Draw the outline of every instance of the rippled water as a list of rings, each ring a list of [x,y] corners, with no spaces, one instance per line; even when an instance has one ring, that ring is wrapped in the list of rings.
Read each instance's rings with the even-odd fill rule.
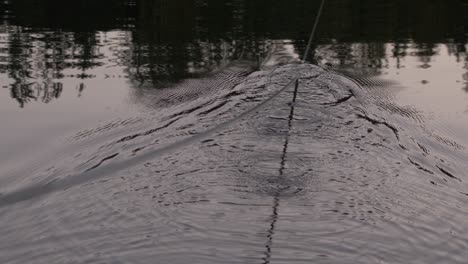
[[[18,0],[0,2],[0,222],[0,263],[466,263],[468,242],[467,136],[468,112],[466,35],[468,4],[463,1],[326,1],[309,62],[300,62],[320,1],[217,1],[197,0],[163,1],[129,0],[74,1],[74,6],[54,0],[36,2]]]

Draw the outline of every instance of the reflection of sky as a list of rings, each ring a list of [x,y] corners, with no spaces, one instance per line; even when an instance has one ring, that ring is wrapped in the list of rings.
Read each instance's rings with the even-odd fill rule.
[[[465,132],[468,131],[468,94],[465,89],[466,85],[465,81],[463,77],[467,72],[464,61],[458,61],[455,55],[449,53],[446,45],[438,45],[436,55],[427,59],[429,67],[421,67],[423,64],[419,57],[409,56],[404,58],[404,68],[397,69],[395,58],[389,58],[389,63],[388,68],[383,70],[384,78],[397,81],[404,89],[397,94],[397,100],[400,105],[410,105],[421,110],[428,116],[430,116],[430,121],[439,129],[460,141],[468,144],[468,139]],[[391,47],[389,44],[388,53]]]
[[[357,73],[363,71],[383,80],[389,80],[396,83],[387,87],[381,87],[381,89],[396,89],[396,103],[401,106],[411,106],[423,112],[429,124],[433,124],[436,128],[462,142],[468,143],[466,132],[468,128],[468,104],[467,81],[465,77],[468,72],[464,53],[456,53],[452,52],[454,44],[438,44],[431,48],[432,51],[423,50],[414,43],[408,43],[408,48],[405,52],[406,56],[395,57],[394,53],[395,43],[385,44],[384,54],[379,62],[366,60],[362,51],[364,45],[368,49],[368,44],[356,44],[348,45],[351,56],[345,59],[352,63],[345,64],[344,68],[348,68]],[[325,61],[329,60],[339,65],[337,53],[329,51],[329,45],[317,48]],[[368,64],[379,64],[382,66],[370,72]]]
[[[2,88],[0,90],[0,121],[1,127],[0,150],[0,165],[3,171],[20,166],[14,162],[23,161],[59,146],[63,139],[80,130],[93,127],[98,123],[131,115],[132,111],[126,104],[128,89],[122,66],[116,66],[114,62],[117,58],[114,50],[118,48],[124,34],[120,32],[109,32],[107,33],[97,33],[100,40],[99,53],[103,54],[103,64],[88,71],[94,77],[81,79],[76,77],[83,71],[71,68],[63,71],[64,78],[51,78],[46,74],[39,74],[47,72],[43,65],[44,52],[43,45],[34,45],[33,51],[35,55],[31,68],[38,75],[25,79],[26,83],[31,83],[36,87],[34,96],[39,97],[26,104],[24,108],[20,108],[17,101],[12,99],[10,93],[10,87],[16,82],[5,73],[0,73],[0,80]],[[51,100],[46,104],[41,100],[45,87],[51,83],[63,83],[63,90],[59,99]]]
[[[449,55],[447,46],[443,45],[439,45],[435,56],[428,58],[428,67],[423,65],[420,57],[410,56],[401,59],[405,67],[398,69],[396,65],[396,59],[389,57],[388,62],[388,68],[384,69],[385,78],[397,81],[404,87],[408,87],[398,94],[399,103],[413,105],[426,111],[441,114],[461,114],[467,110],[468,102],[468,95],[464,90],[465,84],[462,76],[466,73],[463,62],[457,62],[457,58],[453,55]],[[387,51],[390,54],[392,46],[388,44]]]

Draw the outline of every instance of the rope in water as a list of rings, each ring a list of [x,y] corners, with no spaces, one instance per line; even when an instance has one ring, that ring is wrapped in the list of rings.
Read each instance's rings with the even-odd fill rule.
[[[283,188],[279,188],[273,196],[274,201],[272,207],[272,211],[270,227],[267,236],[268,240],[265,246],[266,250],[264,254],[263,263],[261,264],[270,264],[272,255],[272,249],[276,225],[279,216],[280,200],[281,195],[284,190]],[[298,91],[299,83],[299,76],[296,76],[290,83],[283,88],[284,89],[290,85],[294,84],[294,91],[292,101],[290,105],[290,111],[288,119],[288,132],[286,135],[282,153],[281,158],[281,164],[279,170],[279,177],[283,177],[286,166],[286,159],[288,152],[290,133],[293,125],[295,105],[296,100]],[[322,14],[324,6],[326,0],[322,0],[309,38],[306,50],[303,57],[303,61],[305,62],[307,58],[311,48],[314,39],[318,24]]]
[[[293,103],[296,99],[298,84],[298,78],[296,77],[264,101],[239,115],[212,128],[204,131],[194,136],[190,137],[169,145],[140,154],[137,158],[134,157],[118,163],[109,164],[91,169],[68,176],[60,180],[54,180],[44,185],[40,184],[26,187],[0,196],[0,208],[5,206],[39,197],[57,191],[61,190],[109,175],[121,170],[129,168],[177,150],[183,147],[198,141],[211,135],[237,122],[246,118],[262,109],[281,93],[294,85],[294,92]],[[304,61],[307,59],[316,31],[319,20],[326,0],[322,0],[322,2],[315,21],[303,59]],[[290,115],[290,121],[288,125],[291,130],[294,111],[294,105],[291,104],[292,107]],[[287,151],[287,143],[283,154],[285,155]]]
[[[303,57],[303,61],[306,61],[307,59],[312,45],[320,19],[323,12],[324,7],[325,3],[326,0],[322,0],[321,4],[314,23],[311,33],[309,37],[308,43]]]

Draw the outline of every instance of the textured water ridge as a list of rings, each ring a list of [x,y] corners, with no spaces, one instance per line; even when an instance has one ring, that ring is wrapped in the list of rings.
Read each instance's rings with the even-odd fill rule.
[[[110,123],[73,135],[64,149],[49,165],[22,176],[20,181],[14,174],[1,188],[0,205],[0,259],[2,263],[321,263],[462,263],[467,259],[467,218],[466,153],[464,147],[424,126],[424,116],[413,110],[395,105],[382,83],[357,80],[312,65],[294,64],[255,72],[237,64],[229,66],[215,74],[167,92],[169,100],[162,94],[152,97],[153,112],[127,120]],[[197,93],[200,86],[210,86],[206,93]]]

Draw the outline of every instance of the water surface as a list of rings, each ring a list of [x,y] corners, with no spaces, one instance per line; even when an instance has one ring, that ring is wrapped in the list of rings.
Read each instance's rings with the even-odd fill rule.
[[[40,1],[17,0],[0,2],[0,235],[0,259],[2,263],[228,263],[463,263],[468,259],[467,181],[468,111],[467,1],[367,1],[327,0],[308,61],[300,62],[321,1],[237,1],[185,0],[175,1],[77,0],[72,4],[54,0]]]

